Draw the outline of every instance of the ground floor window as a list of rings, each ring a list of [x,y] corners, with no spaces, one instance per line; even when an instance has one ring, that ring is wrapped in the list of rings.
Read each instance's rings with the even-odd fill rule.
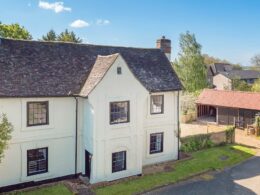
[[[154,133],[150,135],[150,154],[163,152],[163,133]]]
[[[28,176],[33,175],[39,174],[43,173],[48,172],[48,148],[38,148],[40,149],[36,149],[28,150],[27,153],[27,174]]]
[[[115,173],[113,172],[117,172],[121,171],[126,170],[126,151],[120,151],[122,152],[118,152],[112,153],[112,172]]]

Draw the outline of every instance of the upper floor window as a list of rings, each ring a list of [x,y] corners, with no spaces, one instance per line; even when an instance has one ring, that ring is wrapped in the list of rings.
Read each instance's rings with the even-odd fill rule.
[[[151,98],[151,105],[150,110],[151,114],[162,114],[164,111],[164,96],[162,95],[152,95]]]
[[[120,171],[126,170],[126,151],[122,151],[120,152],[112,153],[112,173]]]
[[[163,152],[163,133],[153,133],[155,134],[151,134],[150,137],[150,154]]]
[[[27,153],[27,174],[28,176],[37,174],[44,173],[48,172],[48,148],[39,148],[41,149],[36,149],[28,150]]]
[[[46,102],[28,102],[27,105],[27,126],[45,125],[49,123],[48,105],[48,101],[44,101]]]
[[[122,101],[120,102],[111,102],[110,105],[110,124],[126,123],[129,122],[129,101]]]

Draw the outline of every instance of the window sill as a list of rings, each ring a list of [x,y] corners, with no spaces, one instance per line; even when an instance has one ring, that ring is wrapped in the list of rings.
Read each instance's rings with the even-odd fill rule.
[[[30,131],[41,130],[45,130],[52,129],[55,127],[53,125],[47,124],[45,125],[39,125],[27,126],[22,128],[21,131]]]

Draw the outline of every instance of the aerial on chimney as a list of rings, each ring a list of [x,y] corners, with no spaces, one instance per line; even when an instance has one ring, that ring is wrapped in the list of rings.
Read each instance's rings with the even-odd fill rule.
[[[156,47],[162,50],[165,54],[170,61],[171,59],[171,41],[170,39],[166,39],[165,36],[162,36],[161,38],[156,41]]]

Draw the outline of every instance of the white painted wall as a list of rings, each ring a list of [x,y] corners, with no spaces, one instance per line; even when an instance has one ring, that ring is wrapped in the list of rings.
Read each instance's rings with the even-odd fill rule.
[[[86,150],[93,152],[91,178],[91,183],[114,180],[120,178],[142,173],[142,165],[168,160],[177,159],[177,139],[173,132],[177,130],[177,120],[176,116],[177,110],[177,92],[171,92],[163,93],[165,97],[165,113],[161,115],[150,115],[150,94],[134,76],[121,56],[120,55],[107,73],[103,79],[91,93],[85,103],[87,109],[85,117],[94,119],[92,123],[87,124],[84,128],[85,137],[93,137],[93,141],[90,141],[91,144],[85,144]],[[110,125],[109,120],[109,103],[115,101],[130,101],[130,122],[121,124]],[[127,169],[124,171],[112,173],[112,153],[117,151],[127,150]],[[149,150],[150,134],[156,132],[164,132],[164,152],[156,154],[150,155]],[[117,68],[119,65],[122,69],[122,74],[117,76]]]
[[[216,87],[216,89],[221,90],[231,90],[232,88],[232,84],[230,79],[221,74],[217,74],[217,75],[213,77],[213,85],[217,86]]]
[[[173,92],[157,93],[164,95],[164,114],[150,115],[150,94],[134,76],[121,56],[119,56],[104,78],[92,92],[88,98],[78,98],[78,157],[77,172],[85,173],[85,149],[93,154],[92,162],[91,183],[114,180],[120,178],[140,174],[144,165],[170,160],[177,159],[177,140],[176,136],[177,128],[177,92]],[[75,99],[71,97],[69,98],[0,98],[0,113],[6,113],[10,121],[14,127],[9,147],[5,153],[5,157],[0,164],[0,187],[32,181],[37,181],[59,177],[74,174],[75,166]],[[29,101],[49,101],[49,125],[28,127],[26,125],[26,103]],[[48,165],[49,169],[48,173],[40,174],[32,176],[27,176],[27,150],[32,149],[41,148],[48,147]],[[109,120],[109,103],[115,101],[126,101],[130,101],[130,122],[122,124],[110,125]],[[127,150],[127,170],[115,173],[112,173],[112,153],[117,151]],[[164,132],[164,149],[162,153],[153,154],[149,154],[150,140],[150,133]],[[122,75],[117,75],[117,66],[122,67]]]
[[[26,182],[43,180],[58,177],[74,174],[75,160],[74,161],[75,147],[75,102],[74,98],[4,98],[0,100],[0,113],[6,113],[9,120],[14,125],[14,131],[8,148],[5,152],[5,156],[3,160],[0,164],[0,187]],[[27,101],[49,101],[49,125],[28,127],[26,125],[26,111],[26,105]],[[44,147],[48,147],[48,165],[49,169],[48,173],[40,174],[32,176],[27,176],[27,150],[32,149],[41,148]]]

